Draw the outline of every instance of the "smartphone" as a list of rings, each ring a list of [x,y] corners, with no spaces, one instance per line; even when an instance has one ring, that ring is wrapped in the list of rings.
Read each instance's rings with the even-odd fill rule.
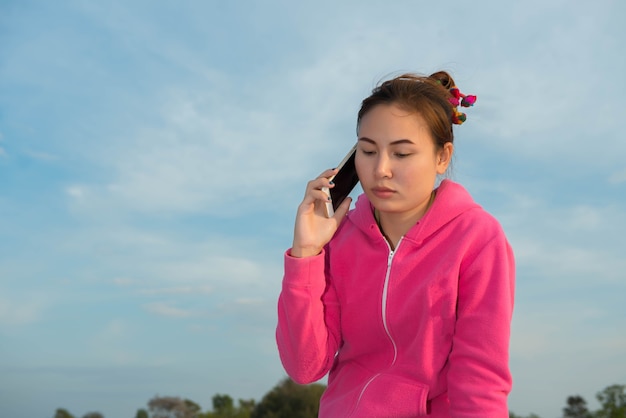
[[[334,187],[330,188],[323,188],[322,190],[329,194],[331,200],[326,203],[326,214],[329,218],[333,216],[336,209],[352,191],[359,181],[356,171],[355,162],[356,144],[355,144],[340,163],[337,167],[338,171],[336,175],[329,179],[334,183]]]

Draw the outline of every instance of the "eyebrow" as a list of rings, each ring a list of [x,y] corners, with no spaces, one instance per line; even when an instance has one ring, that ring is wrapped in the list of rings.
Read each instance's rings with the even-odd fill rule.
[[[398,139],[400,140],[392,141],[389,145],[409,144],[413,144],[414,146],[414,142],[408,139]],[[365,137],[361,137],[357,139],[359,140],[357,141],[362,141],[370,143],[376,145],[375,141],[369,138]]]

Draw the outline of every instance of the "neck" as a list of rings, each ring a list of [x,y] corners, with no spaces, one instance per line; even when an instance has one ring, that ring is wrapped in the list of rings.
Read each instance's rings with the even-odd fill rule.
[[[433,203],[435,196],[435,191],[433,190],[427,202],[409,213],[379,212],[376,208],[374,214],[379,227],[382,233],[394,251],[400,240],[425,214]]]

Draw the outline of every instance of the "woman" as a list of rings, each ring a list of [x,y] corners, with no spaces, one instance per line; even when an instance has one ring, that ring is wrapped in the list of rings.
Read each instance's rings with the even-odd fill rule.
[[[359,197],[353,210],[349,212],[350,198],[342,203],[331,219],[324,216],[324,204],[328,197],[322,189],[333,186],[329,179],[337,170],[328,170],[308,183],[305,196],[297,211],[293,244],[285,255],[285,272],[278,304],[277,341],[281,359],[288,374],[298,383],[311,383],[329,374],[328,387],[320,402],[320,417],[508,417],[507,397],[513,383],[507,362],[514,289],[514,260],[512,250],[498,222],[474,202],[463,186],[446,179],[436,188],[437,177],[446,173],[454,151],[452,126],[466,120],[458,105],[471,106],[476,97],[462,95],[447,72],[438,72],[428,77],[406,74],[381,83],[362,103],[357,120],[356,170],[364,193]]]

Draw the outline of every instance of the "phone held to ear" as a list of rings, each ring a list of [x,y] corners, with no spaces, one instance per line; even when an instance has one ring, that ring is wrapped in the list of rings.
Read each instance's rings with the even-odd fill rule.
[[[359,181],[356,171],[355,162],[356,144],[355,144],[340,163],[337,167],[338,171],[336,175],[329,179],[334,183],[334,187],[330,188],[322,188],[322,190],[330,196],[331,200],[326,203],[326,216],[329,218],[333,216],[336,209],[345,199],[351,192]]]

